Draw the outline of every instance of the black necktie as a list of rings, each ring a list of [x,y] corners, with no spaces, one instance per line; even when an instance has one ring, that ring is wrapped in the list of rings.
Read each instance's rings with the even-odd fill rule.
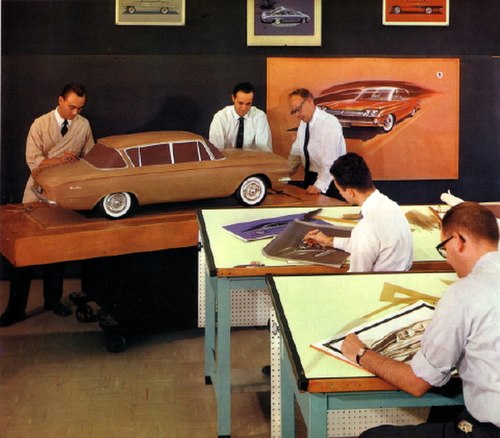
[[[236,148],[242,148],[243,146],[244,126],[244,118],[242,117],[239,118],[239,123],[236,140]]]
[[[68,120],[65,119],[62,124],[61,131],[61,135],[64,136],[68,131]]]
[[[309,136],[310,138],[309,127],[309,123],[307,123],[306,126],[305,133],[303,151],[304,149],[305,163],[305,170],[306,174],[309,172],[310,162],[308,150]]]

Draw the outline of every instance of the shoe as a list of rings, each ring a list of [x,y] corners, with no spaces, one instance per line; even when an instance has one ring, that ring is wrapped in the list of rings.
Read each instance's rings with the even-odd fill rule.
[[[0,327],[5,327],[9,326],[26,319],[26,315],[24,310],[15,310],[15,311],[7,309],[4,313],[0,318]]]
[[[271,372],[271,366],[269,365],[264,366],[261,370],[262,374],[264,374],[266,376],[270,376]]]
[[[50,309],[47,309],[44,305],[45,310],[51,310],[58,316],[68,316],[73,315],[73,311],[68,307],[67,308],[64,304],[58,303],[56,303],[52,305]]]

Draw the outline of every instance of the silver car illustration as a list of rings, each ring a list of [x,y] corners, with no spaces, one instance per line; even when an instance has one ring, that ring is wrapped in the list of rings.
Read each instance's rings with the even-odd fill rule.
[[[310,21],[310,16],[300,11],[291,9],[281,6],[269,11],[265,11],[261,13],[261,23],[271,23],[277,25],[283,24],[300,23],[306,23]]]

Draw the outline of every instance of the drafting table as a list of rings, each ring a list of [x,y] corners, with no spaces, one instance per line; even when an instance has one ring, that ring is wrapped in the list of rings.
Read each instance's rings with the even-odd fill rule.
[[[327,410],[340,410],[391,407],[411,407],[445,405],[463,405],[462,394],[450,396],[429,392],[420,398],[414,397],[393,387],[383,380],[358,367],[312,348],[310,344],[322,341],[349,329],[351,323],[359,318],[384,307],[388,303],[380,301],[381,291],[386,287],[402,288],[440,297],[449,284],[457,279],[455,273],[435,273],[369,274],[358,274],[342,276],[272,276],[269,280],[274,310],[279,324],[280,338],[281,414],[281,437],[295,436],[294,398],[298,404],[307,427],[307,436],[312,438],[327,437]]]

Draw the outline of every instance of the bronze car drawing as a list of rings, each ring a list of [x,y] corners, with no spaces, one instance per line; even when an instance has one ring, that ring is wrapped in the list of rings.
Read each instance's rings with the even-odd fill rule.
[[[327,102],[321,104],[326,111],[336,116],[343,127],[372,127],[381,129],[384,132],[390,132],[397,123],[407,117],[413,117],[421,107],[421,100],[415,97],[411,97],[407,89],[396,87],[385,86],[383,87],[374,87],[364,88],[355,98],[351,99]]]

